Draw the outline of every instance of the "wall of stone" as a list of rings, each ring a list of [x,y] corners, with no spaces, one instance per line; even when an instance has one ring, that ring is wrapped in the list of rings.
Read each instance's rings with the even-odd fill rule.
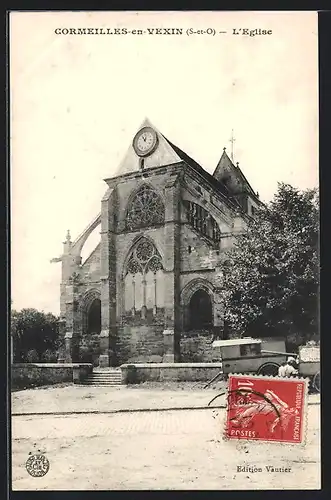
[[[164,324],[146,325],[134,326],[123,326],[118,329],[116,343],[116,355],[117,363],[120,364],[124,362],[138,362],[142,363],[147,362],[162,362],[164,347],[163,349],[164,342],[163,338]]]
[[[201,270],[207,270],[215,267],[217,256],[216,251],[199,236],[198,232],[194,231],[191,227],[185,224],[181,229],[181,246],[180,250],[181,268],[181,272],[185,272]]]
[[[95,282],[100,280],[101,272],[100,266],[101,250],[99,243],[91,254],[83,264],[82,266],[81,275],[84,280],[91,282]]]
[[[100,349],[100,333],[86,333],[80,337],[79,342],[79,359],[83,362],[91,363],[95,366],[98,366],[99,356],[101,354]]]
[[[123,383],[131,383],[136,384],[148,381],[164,382],[165,381],[209,381],[221,371],[222,365],[219,363],[199,363],[195,364],[187,363],[164,363],[142,364],[138,365],[130,364],[121,365],[122,377]]]
[[[32,363],[14,364],[11,367],[11,387],[14,389],[21,389],[67,382],[68,383],[74,382],[74,369],[80,373],[75,373],[75,379],[77,382],[77,377],[82,378],[92,371],[92,364],[75,364]]]
[[[215,351],[212,347],[212,332],[183,332],[181,336],[180,343],[180,361],[184,363],[192,363],[211,362],[215,362],[219,361],[219,357]]]

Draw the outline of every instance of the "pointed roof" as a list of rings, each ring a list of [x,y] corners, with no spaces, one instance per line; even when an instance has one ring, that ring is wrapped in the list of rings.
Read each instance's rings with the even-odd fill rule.
[[[158,136],[158,146],[154,153],[144,159],[144,170],[150,167],[158,167],[184,162],[198,172],[206,177],[210,183],[215,186],[216,189],[227,197],[229,197],[229,192],[225,186],[205,170],[193,159],[170,141],[146,118],[138,129],[139,130],[144,127],[150,127],[154,129]],[[115,174],[115,177],[127,174],[128,173],[139,171],[139,159],[134,151],[132,143],[128,149],[126,154],[120,164],[118,169]]]
[[[184,152],[177,146],[172,143],[167,139],[166,140],[171,146],[181,159],[183,161],[201,174],[208,179],[211,184],[215,186],[215,188],[227,197],[229,197],[230,194],[228,190],[225,185],[205,170],[204,168],[188,155]]]
[[[256,197],[256,194],[247,180],[243,173],[239,167],[239,162],[235,165],[229,157],[226,152],[226,148],[223,148],[223,152],[214,172],[213,177],[223,184],[225,184],[230,191],[238,193],[244,191]]]
[[[230,159],[226,152],[226,148],[224,146],[222,155],[213,174],[214,177],[219,180],[223,177],[225,172],[229,170],[231,170],[234,165]]]
[[[144,127],[150,127],[154,129],[158,136],[158,147],[151,155],[144,158],[144,169],[152,167],[158,167],[177,163],[182,161],[181,159],[165,138],[150,121],[146,118],[138,129],[137,131]],[[133,172],[139,171],[139,159],[137,156],[131,143],[115,175],[116,177],[122,175]]]

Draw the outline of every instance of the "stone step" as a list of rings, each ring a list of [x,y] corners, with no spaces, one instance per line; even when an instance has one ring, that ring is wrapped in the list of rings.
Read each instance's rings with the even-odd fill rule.
[[[90,379],[86,379],[82,381],[84,382],[93,383],[99,384],[97,383],[121,383],[122,381],[122,379],[114,380],[100,380]]]
[[[121,370],[117,368],[103,369],[98,368],[93,370],[93,372],[88,375],[82,383],[85,385],[92,385],[97,386],[106,385],[104,386],[113,385],[122,385],[122,374]]]
[[[89,376],[91,377],[87,377],[88,379],[101,380],[121,380],[122,378],[122,376],[116,377],[99,377],[91,376],[93,377]]]
[[[81,385],[90,386],[100,387],[101,386],[120,386],[124,384],[113,382],[102,382],[98,383],[90,381],[83,381],[82,380]]]
[[[98,384],[107,383],[120,384],[122,383],[122,379],[114,380],[98,380],[90,379],[86,379],[82,382]]]
[[[118,370],[106,371],[99,371],[94,371],[86,377],[86,379],[82,381],[82,385],[99,387],[104,386],[102,387],[122,386],[122,372]]]
[[[116,374],[121,373],[121,370],[117,370],[113,369],[115,370],[93,370],[93,374]]]
[[[115,371],[97,371],[93,370],[92,374],[107,374],[105,375],[112,374],[117,374],[121,373],[121,370]]]
[[[123,385],[119,382],[94,382],[90,380],[83,380],[82,383],[84,385],[97,385],[95,386],[102,385]]]
[[[88,375],[105,376],[110,376],[114,375],[116,376],[121,375],[122,372],[120,371],[116,371],[118,372],[92,372]]]
[[[118,373],[90,373],[89,376],[100,377],[121,377],[122,375],[122,373],[120,372]]]
[[[122,377],[115,377],[117,378],[111,377],[86,377],[85,380],[94,381],[121,381],[122,379]]]
[[[120,384],[81,384],[80,387],[86,387],[103,388],[115,388],[124,387]]]

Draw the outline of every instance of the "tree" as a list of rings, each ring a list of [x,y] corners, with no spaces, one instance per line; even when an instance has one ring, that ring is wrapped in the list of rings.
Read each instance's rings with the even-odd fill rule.
[[[51,313],[45,313],[31,308],[18,311],[13,310],[11,314],[11,328],[13,337],[14,351],[14,360],[17,362],[26,362],[31,359],[31,354],[34,350],[33,359],[42,361],[46,353],[46,358],[50,359],[50,351],[54,354],[53,358],[56,359],[56,354],[59,344],[59,318]]]
[[[277,192],[271,202],[258,210],[255,218],[249,222],[246,233],[237,236],[233,247],[229,252],[223,268],[223,278],[220,285],[224,298],[226,324],[242,336],[246,335],[257,337],[279,336],[296,338],[299,343],[310,338],[318,333],[319,254],[318,250],[319,220],[318,198],[316,189],[301,191],[287,184],[279,183]]]

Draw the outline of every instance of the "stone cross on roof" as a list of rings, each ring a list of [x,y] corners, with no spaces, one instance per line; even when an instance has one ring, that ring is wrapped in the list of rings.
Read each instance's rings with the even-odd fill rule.
[[[231,159],[233,163],[234,160],[234,143],[236,140],[234,136],[234,131],[232,128],[231,139],[230,137],[231,147]]]

